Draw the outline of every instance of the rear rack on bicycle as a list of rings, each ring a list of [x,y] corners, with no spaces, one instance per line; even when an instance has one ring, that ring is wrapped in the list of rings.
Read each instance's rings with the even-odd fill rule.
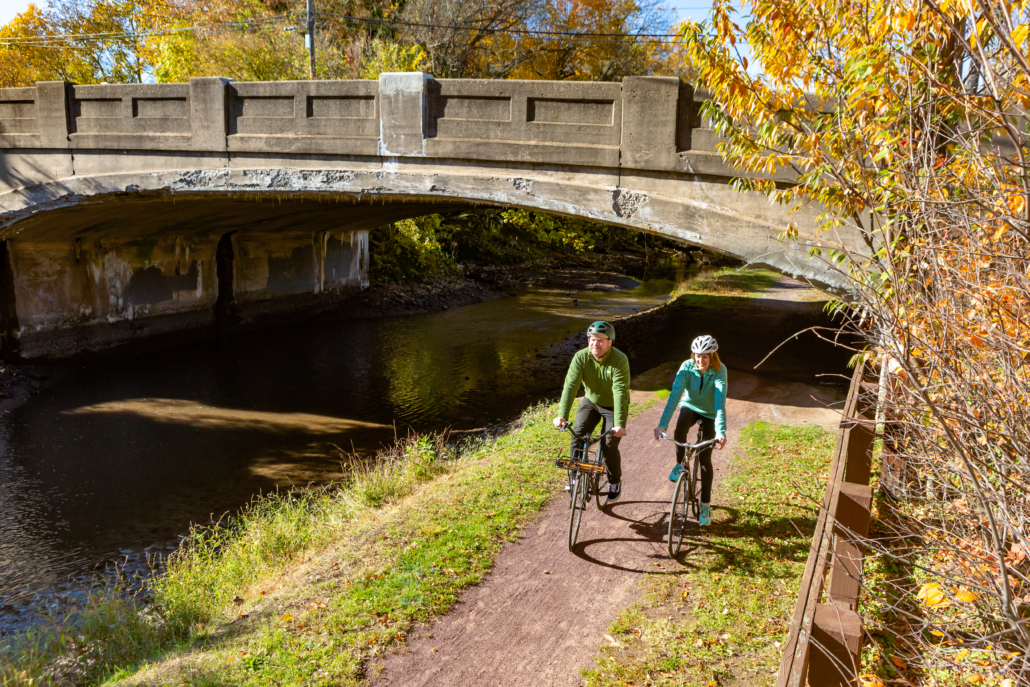
[[[568,470],[579,470],[589,472],[603,473],[607,470],[604,465],[591,462],[586,462],[574,460],[570,457],[566,457],[559,453],[556,463],[556,467]]]
[[[588,473],[601,473],[605,472],[605,466],[598,466],[591,462],[577,462],[571,458],[558,458],[554,465],[563,470],[581,470]]]

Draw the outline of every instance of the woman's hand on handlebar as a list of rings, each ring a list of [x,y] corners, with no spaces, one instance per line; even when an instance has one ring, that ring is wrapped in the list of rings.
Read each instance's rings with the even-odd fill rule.
[[[716,446],[719,450],[723,449],[727,441],[725,436],[720,436],[722,437],[717,437],[717,441]]]
[[[667,431],[665,427],[659,426],[654,428],[654,437],[656,441],[661,441],[662,437]]]

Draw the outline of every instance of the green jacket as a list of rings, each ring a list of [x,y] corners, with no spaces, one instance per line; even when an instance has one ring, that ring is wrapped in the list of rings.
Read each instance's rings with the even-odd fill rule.
[[[675,378],[666,406],[658,425],[667,428],[677,403],[682,407],[690,408],[702,416],[715,419],[717,437],[726,437],[726,421],[725,404],[728,385],[726,365],[722,364],[718,373],[710,368],[702,376],[691,358],[682,364]]]
[[[630,401],[630,369],[628,356],[613,346],[600,362],[595,360],[588,349],[582,349],[574,355],[567,374],[560,403],[559,416],[567,419],[573,402],[581,384],[585,387],[585,397],[598,406],[614,408],[615,426],[625,427]]]

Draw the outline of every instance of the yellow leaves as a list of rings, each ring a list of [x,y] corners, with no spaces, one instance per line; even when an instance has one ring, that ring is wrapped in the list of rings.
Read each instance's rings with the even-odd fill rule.
[[[946,606],[950,603],[939,583],[933,582],[924,584],[920,588],[917,597],[927,607],[933,609],[942,608]]]
[[[964,603],[973,603],[980,595],[963,586],[955,591],[955,596],[958,601]]]
[[[282,623],[289,622],[292,618],[292,614],[288,613],[286,613],[279,617],[279,622],[284,622]]]
[[[870,675],[860,675],[859,680],[862,687],[885,687],[882,679],[874,675]]]
[[[1013,42],[1018,46],[1019,46],[1025,41],[1030,30],[1030,25],[1026,24],[1018,24],[1012,31],[1010,35]]]
[[[955,661],[957,662],[961,661],[968,656],[970,652],[964,649],[957,653],[955,657]]]
[[[968,684],[980,684],[984,682],[984,676],[977,674],[972,674],[968,679]]]

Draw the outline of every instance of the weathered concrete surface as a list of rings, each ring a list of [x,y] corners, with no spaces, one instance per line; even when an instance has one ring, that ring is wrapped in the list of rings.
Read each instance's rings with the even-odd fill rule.
[[[0,90],[0,235],[12,264],[17,321],[7,318],[0,329],[16,337],[23,355],[57,354],[68,348],[52,342],[33,347],[27,340],[67,328],[171,316],[210,319],[211,308],[236,317],[245,303],[363,283],[362,240],[354,234],[380,224],[437,210],[436,202],[451,208],[484,205],[520,207],[596,220],[678,239],[832,286],[843,282],[825,262],[807,256],[812,244],[838,244],[865,253],[859,232],[848,228],[835,237],[815,236],[814,213],[786,214],[786,209],[735,191],[727,184],[733,175],[713,152],[718,139],[699,117],[703,95],[675,78],[631,77],[620,83],[448,80],[412,73],[382,75],[379,81],[241,83],[219,78],[192,79],[189,84],[82,86],[49,81],[30,88]],[[229,234],[222,251],[234,264],[219,285],[215,246]],[[775,239],[791,218],[800,223],[800,240],[788,245]],[[265,199],[275,203],[244,203],[242,199]],[[297,209],[276,215],[273,207]]]

